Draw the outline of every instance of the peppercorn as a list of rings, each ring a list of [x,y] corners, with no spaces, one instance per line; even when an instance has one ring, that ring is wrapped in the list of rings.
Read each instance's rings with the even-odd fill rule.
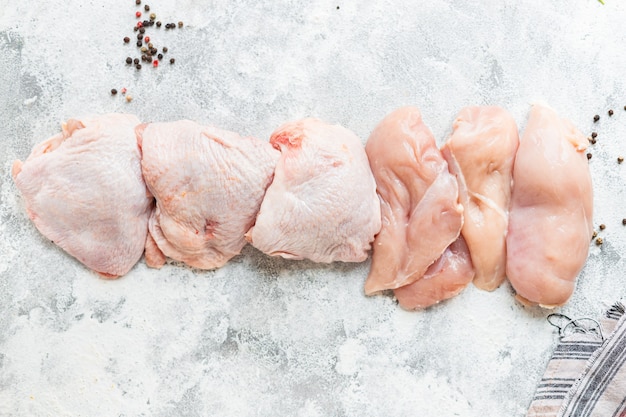
[[[135,26],[133,29],[134,32],[137,32],[139,28],[138,26]]]
[[[151,63],[153,60],[152,56],[147,55],[146,57],[146,61],[149,63]]]
[[[619,164],[621,164],[624,160],[624,158],[620,156],[620,157],[617,158],[618,165]]]
[[[133,62],[131,57],[127,57],[126,60],[126,64],[131,64]]]
[[[155,13],[151,13],[149,17],[150,17],[150,21],[151,19],[152,21],[156,19],[156,15]]]
[[[136,5],[140,5],[141,4],[141,0],[136,0]]]
[[[122,88],[121,92],[124,96],[126,94],[127,90],[125,87],[123,88]]]
[[[142,33],[140,33],[137,35],[137,39],[139,40],[142,40],[144,36]]]
[[[590,142],[592,144],[596,144],[596,139],[591,139]]]
[[[592,158],[592,154],[591,153],[587,153],[586,155],[588,160],[590,160]]]
[[[611,108],[608,112],[608,115],[611,116],[615,113],[614,112]]]
[[[163,54],[160,54],[160,52],[157,56],[159,60],[163,59]]]
[[[595,241],[598,246],[602,245],[603,243],[603,239],[601,237],[597,237]]]
[[[140,21],[138,21],[136,26],[139,28],[143,27],[143,23]]]
[[[181,21],[178,22],[178,27],[181,28],[183,27],[184,23]]]
[[[626,225],[626,218],[622,219],[622,224],[625,225]]]
[[[626,106],[624,106],[624,110],[626,111]]]
[[[154,68],[158,67],[159,63],[159,62],[158,60],[154,60],[153,63],[153,67],[156,67]]]
[[[116,95],[117,94],[117,90],[115,89],[111,89],[111,93],[112,95]]]
[[[147,58],[146,60],[146,56],[144,53],[141,57],[141,61],[144,62],[146,62]]]
[[[161,27],[162,23],[161,21],[157,21],[156,24],[157,27]],[[625,109],[626,111],[626,107],[625,105]]]
[[[600,118],[600,117],[599,115],[595,115],[593,118],[594,123],[595,122],[598,122]]]
[[[167,53],[168,52],[168,48],[167,47],[163,47],[162,49],[163,53]]]
[[[134,62],[135,65],[139,64],[139,59],[137,58],[135,58],[133,62]]]
[[[131,102],[133,99],[134,98],[130,95],[128,95],[127,94],[126,99],[127,102]]]
[[[153,44],[147,41],[145,41],[149,43],[147,44],[149,49],[152,49],[153,48]]]
[[[124,43],[128,43],[130,42],[130,38],[128,37],[124,37]]]
[[[144,8],[145,11],[150,11],[150,7],[149,5],[145,5]]]
[[[136,47],[141,47],[143,44],[141,40],[138,40],[136,44],[138,46]]]
[[[137,63],[139,64],[136,64],[136,69],[139,70],[142,68],[141,64]]]
[[[142,26],[139,30],[140,33],[143,34],[145,33],[145,28],[143,27]]]
[[[340,8],[340,6],[337,6],[336,9],[339,10]]]
[[[599,227],[600,230],[605,230],[606,226],[605,224],[600,224]]]
[[[145,46],[141,47],[140,51],[143,53],[147,52],[148,50],[149,49]]]
[[[135,14],[135,15],[137,18],[141,17],[142,13],[139,11],[138,10]]]
[[[150,48],[150,54],[153,55],[153,56],[157,54],[158,50],[156,48],[152,48],[151,50]]]
[[[150,25],[150,21],[148,20],[144,20],[142,23],[143,26],[148,26]]]
[[[596,132],[592,132],[591,135],[592,138],[596,138],[598,134]]]
[[[598,232],[594,230],[592,235],[592,239],[596,238],[598,234]]]
[[[145,37],[145,42],[150,42],[150,37],[148,36]]]
[[[170,29],[170,24],[168,23],[166,23],[165,27],[166,29]]]
[[[174,64],[175,63],[175,59],[173,58],[170,59],[170,64]]]

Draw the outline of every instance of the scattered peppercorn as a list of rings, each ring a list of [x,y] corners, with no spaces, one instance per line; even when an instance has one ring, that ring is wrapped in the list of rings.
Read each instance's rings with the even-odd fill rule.
[[[116,89],[112,89],[111,92],[112,95],[116,95],[118,91]]]
[[[150,42],[150,37],[148,36],[145,37],[145,42]]]
[[[596,144],[596,139],[591,138],[593,139],[590,140],[591,144]]]
[[[181,21],[178,22],[178,27],[181,28],[184,26],[184,23]]]
[[[598,239],[597,237],[595,241],[596,245],[598,245],[599,246],[603,244],[603,239],[600,237],[598,237]]]
[[[341,9],[340,8],[340,6],[337,6],[337,10]]]
[[[159,62],[158,60],[154,60],[152,64],[154,65],[152,66],[156,68],[157,66],[158,68]]]
[[[134,98],[130,95],[128,95],[127,94],[126,99],[127,102],[131,102],[133,99]]]
[[[130,42],[130,38],[128,37],[124,37],[124,43],[128,43]]]
[[[605,230],[606,226],[605,224],[600,224],[599,227],[600,230]]]
[[[140,28],[137,26],[136,25],[133,29],[134,32],[138,32],[136,31]]]
[[[145,28],[145,26],[150,26],[150,21],[148,20],[143,20],[142,24]]]
[[[622,219],[622,224],[625,225],[626,225],[626,218]]]
[[[137,35],[137,39],[139,40],[142,40],[144,36],[142,33],[140,33]]]
[[[597,132],[592,132],[591,135],[592,138],[596,138],[598,136]]]
[[[138,46],[136,47],[141,47],[143,43],[142,42],[141,40],[138,40],[136,44]]]
[[[136,5],[140,5],[141,4],[141,0],[136,0]]]
[[[591,153],[587,153],[587,155],[586,155],[588,160],[590,160],[592,158],[592,154]]]
[[[133,62],[131,57],[127,57],[126,60],[126,64],[131,64]]]
[[[139,64],[136,64],[136,69],[139,70],[142,68],[141,64],[137,63]]]
[[[155,13],[151,13],[150,16],[149,15],[151,21],[154,21],[156,19],[156,15]]]
[[[145,28],[143,27],[142,26],[139,30],[140,33],[143,34],[145,33]]]
[[[170,64],[174,64],[175,63],[175,59],[173,58],[170,59]]]
[[[146,57],[146,61],[149,63],[151,63],[153,60],[152,56],[147,55]]]
[[[626,106],[624,106],[624,110],[626,111]]]
[[[615,113],[614,112],[611,108],[608,112],[608,115],[611,116]]]
[[[157,21],[156,24],[157,27],[161,27],[162,23],[161,21]],[[625,105],[625,109],[626,111],[626,107]]]
[[[127,90],[125,87],[123,88],[122,88],[121,92],[124,96],[126,94]]]
[[[167,53],[168,52],[168,48],[167,47],[163,47],[162,49],[163,53]]]
[[[624,158],[620,156],[620,157],[617,158],[618,165],[619,164],[621,164],[624,160]]]
[[[140,21],[138,21],[136,26],[139,28],[143,27],[143,23]]]
[[[163,54],[160,54],[160,52],[157,56],[160,61],[163,57]]]
[[[595,115],[593,118],[594,123],[595,122],[598,122],[600,118],[600,117],[599,115]]]
[[[150,11],[150,7],[149,5],[145,5],[144,8],[145,11]]]
[[[157,54],[158,50],[156,48],[152,48],[151,50],[150,48],[150,54],[153,55],[153,56]]]
[[[594,230],[592,235],[592,239],[596,238],[598,233],[598,232]]]
[[[137,18],[141,17],[142,13],[139,11],[138,10],[135,14],[135,15]]]
[[[142,46],[140,50],[142,53],[146,53],[148,50],[149,49],[145,46]]]
[[[134,62],[135,65],[139,64],[139,59],[137,58],[135,58],[133,62]]]

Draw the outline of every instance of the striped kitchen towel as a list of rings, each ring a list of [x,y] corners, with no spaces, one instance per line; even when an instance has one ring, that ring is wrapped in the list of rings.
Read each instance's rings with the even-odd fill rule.
[[[583,319],[571,320],[565,316],[557,314],[549,316],[550,323],[560,328],[560,339],[549,362],[545,373],[538,386],[526,417],[626,417],[624,409],[626,405],[626,317],[622,303],[616,303],[599,322],[591,319]]]

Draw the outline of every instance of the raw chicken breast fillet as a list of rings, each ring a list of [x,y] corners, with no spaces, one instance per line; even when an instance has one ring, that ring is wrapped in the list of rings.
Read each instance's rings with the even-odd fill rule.
[[[458,238],[463,222],[463,208],[458,201],[458,186],[456,178],[448,171],[448,166],[437,147],[434,137],[422,120],[419,110],[413,107],[403,107],[386,116],[373,131],[366,145],[366,150],[377,185],[377,191],[380,196],[383,226],[374,243],[371,269],[365,285],[365,293],[369,295],[387,289],[395,289],[412,283],[422,278],[429,266],[437,260],[448,246]]]
[[[479,288],[490,291],[494,290],[504,281],[506,274],[506,242],[512,181],[513,165],[519,142],[517,126],[511,115],[503,108],[492,106],[476,106],[463,108],[454,122],[454,131],[442,149],[442,153],[447,161],[451,171],[456,174],[459,183],[460,201],[464,208],[464,224],[461,232],[468,246],[475,271],[474,284]]]
[[[457,240],[450,245],[436,262],[430,266],[422,278],[408,285],[395,289],[394,293],[401,307],[410,310],[421,309],[429,307],[459,294],[474,278],[474,271],[468,247],[461,235]]]
[[[146,243],[146,260],[149,266],[158,267],[163,265],[166,256],[197,268],[208,269],[220,267],[240,252],[246,243],[244,235],[253,224],[267,187],[270,183],[279,154],[268,143],[252,137],[242,137],[235,133],[213,127],[203,126],[191,121],[185,120],[167,123],[154,123],[138,126],[137,139],[143,152],[142,167],[147,186],[156,199],[156,207],[150,218],[148,239]]]
[[[514,179],[507,244],[507,275],[521,301],[548,307],[562,305],[570,298],[575,286],[575,279],[586,262],[592,233],[592,184],[585,150],[589,142],[571,123],[558,117],[555,111],[545,106],[536,105],[531,108],[529,119],[520,143],[515,162],[513,175]]]
[[[375,184],[361,140],[352,132],[340,126],[328,124],[316,119],[309,118],[284,124],[271,135],[270,143],[282,153],[276,168],[273,182],[268,189],[255,224],[247,235],[251,243],[264,253],[294,259],[309,259],[316,262],[360,262],[366,259],[372,242],[381,225],[380,204],[375,191]]]
[[[40,232],[88,267],[108,278],[125,275],[141,257],[146,239],[148,219],[153,200],[147,191],[142,177],[139,151],[135,137],[134,129],[140,122],[134,115],[110,114],[97,117],[70,120],[63,125],[61,133],[35,146],[31,154],[25,162],[15,161],[12,171],[14,180],[24,199],[29,216]]]

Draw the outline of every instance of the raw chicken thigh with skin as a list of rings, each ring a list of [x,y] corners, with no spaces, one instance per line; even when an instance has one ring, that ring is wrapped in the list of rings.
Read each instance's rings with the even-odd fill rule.
[[[142,166],[144,178],[149,189],[156,199],[156,206],[149,223],[150,234],[146,242],[146,261],[149,266],[160,267],[165,261],[165,256],[184,262],[191,266],[204,269],[218,268],[239,253],[246,243],[244,235],[253,224],[267,187],[270,183],[279,153],[267,143],[253,137],[242,137],[235,133],[185,120],[169,123],[154,123],[138,126],[137,138],[143,153]]]
[[[507,244],[507,275],[521,301],[548,307],[552,307],[564,304],[573,292],[576,278],[587,258],[592,232],[592,184],[586,155],[587,139],[569,122],[558,117],[555,111],[545,106],[535,105],[531,110],[528,122],[520,143],[515,162],[513,175],[514,179]]]
[[[381,225],[380,204],[375,191],[376,187],[362,143],[354,133],[340,126],[327,124],[317,119],[310,118],[284,124],[271,135],[270,143],[282,153],[276,168],[273,182],[267,191],[255,224],[246,236],[252,244],[264,253],[294,259],[309,259],[316,262],[360,262],[366,259],[372,242]]]
[[[474,270],[468,248],[461,235],[457,240],[450,245],[436,262],[430,266],[422,278],[408,285],[395,289],[394,294],[402,307],[409,310],[421,309],[429,307],[459,294],[474,278]]]
[[[519,138],[516,123],[510,114],[502,108],[491,106],[475,106],[462,109],[454,123],[454,131],[442,149],[442,153],[449,164],[450,171],[456,174],[459,183],[460,201],[464,208],[464,224],[461,232],[467,243],[475,270],[474,284],[481,289],[493,291],[502,283],[506,274],[506,239],[514,160],[519,143]]]
[[[412,283],[422,278],[428,269],[458,237],[463,223],[463,208],[458,202],[458,186],[456,178],[448,171],[448,166],[436,145],[434,137],[422,120],[419,110],[413,107],[403,107],[386,116],[373,131],[366,145],[366,150],[377,185],[377,189],[381,202],[383,226],[374,243],[371,269],[365,285],[365,293],[369,295],[387,289],[395,289]]]
[[[24,199],[29,216],[41,233],[88,267],[108,278],[118,277],[128,272],[142,255],[146,238],[148,219],[153,200],[147,191],[141,175],[140,155],[133,129],[141,122],[133,115],[109,114],[93,118],[71,119],[64,125],[61,133],[36,146],[25,162],[15,161],[12,171],[14,180]]]

